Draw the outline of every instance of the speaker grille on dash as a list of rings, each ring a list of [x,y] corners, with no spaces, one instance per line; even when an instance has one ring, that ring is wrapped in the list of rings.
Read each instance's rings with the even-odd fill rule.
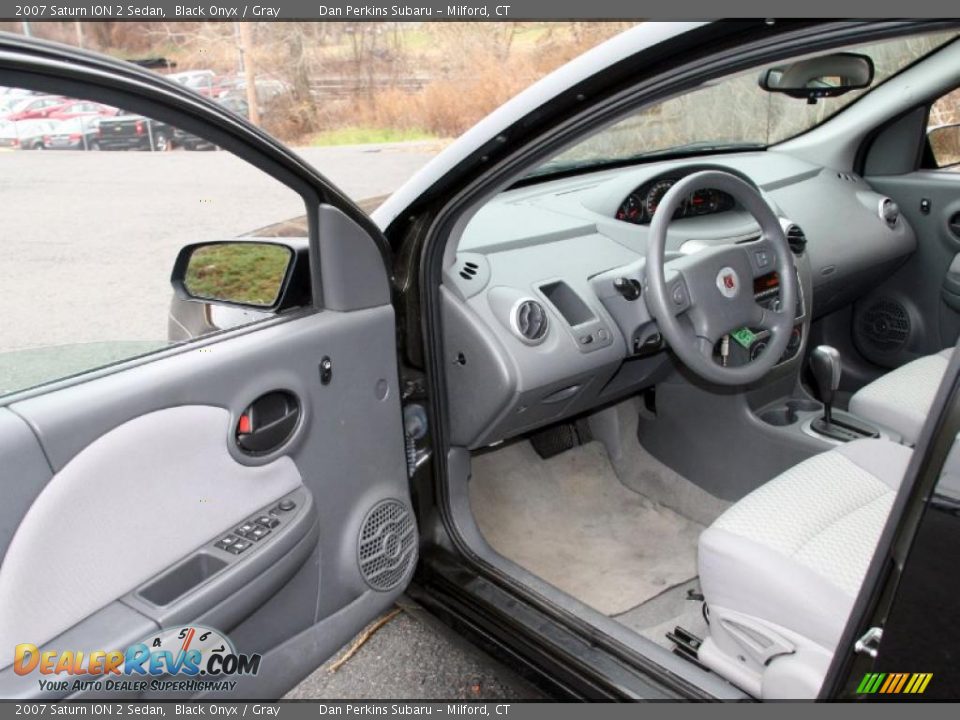
[[[393,499],[382,501],[373,507],[364,519],[358,545],[358,556],[361,573],[368,585],[375,590],[386,591],[397,587],[404,579],[415,563],[417,552],[417,537],[416,526],[411,510],[403,503]]]

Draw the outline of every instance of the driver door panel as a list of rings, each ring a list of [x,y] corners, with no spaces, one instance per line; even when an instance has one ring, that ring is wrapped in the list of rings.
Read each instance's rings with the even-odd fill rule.
[[[409,512],[397,382],[392,307],[384,306],[344,313],[325,311],[262,328],[17,403],[0,413],[0,444],[5,468],[18,468],[16,480],[27,480],[17,491],[37,496],[4,504],[2,528],[16,527],[0,567],[0,667],[0,686],[21,697],[37,687],[34,677],[25,685],[10,669],[15,644],[29,642],[42,647],[85,637],[100,646],[106,617],[116,638],[129,641],[140,633],[180,623],[205,622],[240,639],[238,651],[264,653],[364,597],[364,619],[345,623],[346,638],[396,597],[413,567],[416,543],[412,543],[391,588],[373,590],[357,562],[361,532],[374,533],[366,515],[382,500],[394,501]],[[267,458],[247,458],[236,451],[232,433],[237,417],[255,397],[280,387],[296,395],[304,411],[300,427],[282,449]],[[296,508],[271,535],[236,557],[213,545],[242,522],[274,507],[284,497],[296,500]],[[321,384],[317,363],[329,355],[334,370],[329,384]],[[300,678],[285,673],[278,682],[291,685]],[[40,458],[50,461],[44,480]]]

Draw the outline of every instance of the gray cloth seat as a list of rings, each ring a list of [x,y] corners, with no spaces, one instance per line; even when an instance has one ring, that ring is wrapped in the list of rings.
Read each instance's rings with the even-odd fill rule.
[[[850,412],[865,419],[899,433],[905,442],[912,445],[916,443],[921,429],[930,411],[937,390],[945,374],[953,348],[947,348],[938,353],[920,358],[904,365],[886,374],[864,387],[852,396],[849,405]]]
[[[701,662],[757,698],[815,698],[867,570],[912,453],[908,447],[885,440],[859,440],[815,456],[791,468],[733,505],[700,535],[698,563],[701,586],[709,611],[710,631],[699,652]]]

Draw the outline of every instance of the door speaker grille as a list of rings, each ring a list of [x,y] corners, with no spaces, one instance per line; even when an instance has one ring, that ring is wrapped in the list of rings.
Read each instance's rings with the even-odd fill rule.
[[[893,352],[902,348],[909,338],[911,326],[909,315],[905,307],[898,301],[888,298],[879,298],[871,301],[861,313],[856,326],[860,340],[868,347],[880,352]]]
[[[417,552],[417,538],[416,525],[411,511],[404,503],[391,499],[382,501],[371,509],[364,520],[358,544],[358,557],[361,574],[369,586],[376,590],[385,591],[395,588],[402,582],[415,563]]]

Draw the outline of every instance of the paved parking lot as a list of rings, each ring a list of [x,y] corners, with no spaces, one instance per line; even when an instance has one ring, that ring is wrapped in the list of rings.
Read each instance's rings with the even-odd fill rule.
[[[169,275],[176,253],[185,243],[230,238],[303,213],[303,204],[293,192],[226,152],[104,152],[45,151],[0,153],[0,211],[4,246],[0,261],[0,285],[8,302],[0,340],[0,352],[62,344],[118,341],[161,342],[166,338],[166,319],[170,296]],[[390,193],[434,154],[433,145],[309,148],[301,153],[345,192],[358,199]]]

